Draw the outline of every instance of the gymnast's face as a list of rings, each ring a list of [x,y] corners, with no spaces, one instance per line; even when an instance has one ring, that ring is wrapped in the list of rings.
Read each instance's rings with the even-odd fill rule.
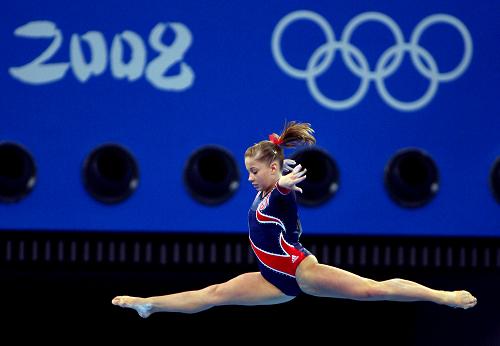
[[[271,164],[258,160],[253,157],[245,157],[245,164],[246,168],[249,173],[248,180],[256,190],[261,191],[265,193],[271,190],[276,182],[280,177],[279,165],[277,161],[273,161]]]

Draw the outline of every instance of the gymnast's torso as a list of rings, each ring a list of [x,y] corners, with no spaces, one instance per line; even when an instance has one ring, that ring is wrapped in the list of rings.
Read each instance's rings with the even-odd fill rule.
[[[296,269],[301,261],[311,253],[299,243],[302,230],[297,208],[295,192],[281,187],[276,183],[272,191],[265,195],[259,190],[249,211],[248,218],[250,243],[258,261],[260,271],[264,278],[280,289],[284,293],[291,296],[295,296],[302,293],[295,279]]]

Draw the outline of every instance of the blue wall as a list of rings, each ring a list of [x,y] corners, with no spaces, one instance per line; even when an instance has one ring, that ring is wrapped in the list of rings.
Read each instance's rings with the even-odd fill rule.
[[[37,163],[37,184],[28,197],[16,203],[0,204],[0,229],[203,231],[246,232],[246,214],[255,193],[247,182],[242,155],[248,146],[281,129],[285,118],[309,122],[315,127],[318,145],[336,160],[341,174],[339,192],[322,206],[300,209],[304,231],[323,234],[500,235],[500,206],[493,197],[487,181],[493,163],[500,154],[500,108],[499,104],[500,50],[497,43],[500,32],[500,4],[496,1],[400,1],[396,2],[350,1],[147,1],[66,2],[54,1],[35,2],[21,0],[2,5],[0,69],[0,139],[21,143],[31,152]],[[90,151],[103,143],[118,143],[131,150],[140,166],[140,186],[128,200],[115,205],[103,205],[86,194],[81,178],[82,163]],[[193,151],[209,143],[225,147],[238,161],[242,182],[232,198],[220,206],[205,206],[192,199],[183,184],[182,171]],[[388,197],[383,185],[383,168],[399,149],[417,146],[431,155],[440,170],[440,191],[430,203],[418,209],[403,209]],[[131,59],[129,42],[134,42],[136,65],[125,74],[119,61]],[[22,67],[44,54],[51,69]],[[93,73],[87,74],[85,64],[77,57],[80,46],[87,61],[94,59]],[[335,50],[335,60],[321,59],[319,48]],[[330,45],[324,45],[329,29],[333,33]],[[124,57],[120,59],[119,42],[124,46]],[[273,37],[281,49],[273,51]],[[412,62],[409,51],[421,58]],[[279,51],[289,65],[280,62]],[[89,41],[96,45],[91,54]],[[46,51],[52,42],[53,53]]]

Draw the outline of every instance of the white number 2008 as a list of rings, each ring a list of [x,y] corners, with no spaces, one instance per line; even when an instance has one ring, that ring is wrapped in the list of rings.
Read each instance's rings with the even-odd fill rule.
[[[194,80],[194,73],[191,67],[183,61],[184,56],[191,44],[192,38],[190,30],[184,25],[180,23],[159,23],[151,31],[149,37],[149,45],[160,54],[147,64],[147,51],[143,40],[137,33],[127,30],[115,35],[112,42],[109,57],[112,76],[118,79],[126,78],[130,81],[138,80],[145,72],[145,78],[156,88],[169,91],[181,91],[190,87]],[[17,36],[34,39],[52,39],[51,44],[37,57],[30,62],[22,66],[9,68],[9,72],[12,77],[25,83],[39,85],[58,81],[63,78],[70,67],[78,80],[84,84],[91,76],[98,76],[105,71],[108,60],[107,46],[106,41],[102,33],[97,31],[89,31],[82,35],[72,34],[70,44],[70,62],[48,63],[61,46],[63,39],[62,33],[52,21],[33,21],[17,28],[13,33]],[[161,41],[165,30],[170,27],[176,36],[170,45],[166,45]],[[125,63],[123,53],[123,41],[130,46],[130,59]],[[86,42],[90,49],[90,60],[86,61],[82,49],[82,41]],[[169,69],[179,63],[179,72],[174,75],[166,75]]]

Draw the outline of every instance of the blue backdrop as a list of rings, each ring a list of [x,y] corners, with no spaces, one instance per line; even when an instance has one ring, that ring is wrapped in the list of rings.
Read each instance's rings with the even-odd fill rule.
[[[494,0],[476,1],[186,1],[16,1],[3,3],[0,25],[0,118],[0,139],[21,143],[31,152],[37,163],[37,186],[20,202],[0,204],[0,229],[196,231],[247,232],[247,211],[256,193],[248,182],[242,155],[248,146],[282,129],[284,119],[310,122],[315,129],[318,145],[336,160],[341,174],[338,193],[324,205],[300,209],[304,231],[309,234],[426,235],[500,235],[500,206],[493,197],[487,180],[494,161],[500,154],[500,112],[498,87],[500,80],[500,3]],[[81,177],[82,164],[89,152],[103,143],[120,143],[136,156],[140,170],[139,187],[130,198],[116,205],[103,205],[86,194]],[[191,153],[208,143],[225,147],[238,161],[242,182],[232,198],[220,206],[205,206],[192,199],[183,184],[182,171]],[[440,188],[435,198],[422,208],[402,209],[388,197],[383,185],[383,169],[398,149],[417,146],[431,155],[439,168]]]

